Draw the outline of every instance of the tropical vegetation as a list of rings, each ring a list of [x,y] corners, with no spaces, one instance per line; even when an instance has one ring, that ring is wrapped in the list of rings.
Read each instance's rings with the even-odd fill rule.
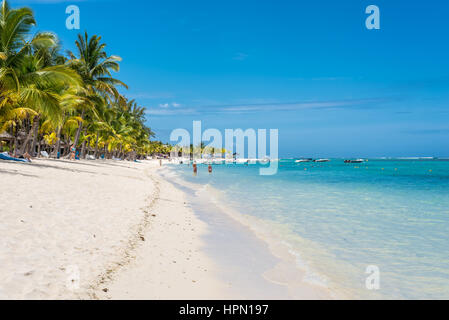
[[[28,153],[32,156],[40,155],[43,150],[51,157],[67,157],[73,144],[80,158],[116,158],[136,159],[159,153],[165,154],[170,152],[170,147],[160,142],[150,141],[154,134],[146,124],[145,109],[122,94],[127,85],[112,75],[120,70],[120,57],[107,54],[105,44],[99,36],[86,33],[78,35],[75,52],[62,53],[62,49],[55,34],[47,32],[30,33],[36,25],[32,10],[27,7],[12,9],[6,0],[1,2],[0,15],[0,149],[7,150],[16,155]]]

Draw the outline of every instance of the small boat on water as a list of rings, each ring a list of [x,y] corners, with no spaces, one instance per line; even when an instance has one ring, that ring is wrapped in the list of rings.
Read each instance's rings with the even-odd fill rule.
[[[344,160],[344,163],[362,163],[366,160],[362,159],[358,159],[354,160]]]
[[[314,161],[314,162],[321,163],[326,162],[330,162],[330,159],[317,159],[315,160]]]
[[[267,157],[262,158],[264,159],[258,159],[259,164],[267,164],[271,162],[271,159]]]
[[[310,162],[314,159],[308,158],[304,159],[300,159],[295,161],[295,163],[301,163]]]

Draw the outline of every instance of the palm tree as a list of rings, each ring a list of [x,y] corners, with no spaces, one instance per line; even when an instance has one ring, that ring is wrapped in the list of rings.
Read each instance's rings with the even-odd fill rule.
[[[133,100],[129,101],[119,93],[117,86],[127,87],[124,83],[111,76],[113,71],[119,71],[120,58],[116,56],[108,56],[105,51],[105,45],[98,36],[79,35],[76,42],[77,54],[69,53],[69,60],[61,55],[57,37],[51,33],[41,33],[31,36],[30,31],[36,24],[32,11],[28,8],[11,9],[6,1],[2,1],[0,11],[0,133],[7,131],[14,136],[14,150],[33,153],[37,144],[39,151],[41,147],[40,141],[44,138],[45,144],[53,149],[54,157],[58,154],[63,143],[66,153],[72,140],[76,145],[82,140],[82,157],[95,147],[95,157],[99,157],[100,149],[104,149],[105,156],[117,156],[132,159],[148,154],[156,146],[159,151],[166,152],[170,147],[159,143],[155,145],[149,139],[155,135],[146,124],[145,109],[141,107]]]
[[[108,56],[104,49],[106,45],[101,42],[101,37],[95,35],[89,38],[86,31],[84,35],[78,34],[78,39],[75,43],[77,48],[77,55],[69,52],[71,60],[68,62],[71,67],[76,70],[81,77],[88,92],[91,96],[97,94],[106,99],[114,99],[119,101],[123,101],[123,97],[119,93],[116,87],[121,86],[127,88],[127,85],[119,80],[112,77],[111,71],[119,72],[119,62],[121,58],[117,56]],[[83,125],[80,121],[78,130],[76,134],[74,144],[77,145]],[[86,110],[82,108],[81,118],[83,118]]]
[[[26,8],[14,9],[9,8],[7,1],[3,1],[0,13],[0,45],[1,49],[0,56],[0,82],[1,96],[6,104],[9,99],[14,105],[8,105],[10,115],[22,114],[33,115],[29,120],[32,125],[20,150],[23,154],[28,148],[34,147],[37,140],[38,129],[41,114],[55,121],[60,117],[59,102],[60,93],[69,86],[79,86],[82,79],[71,69],[63,65],[49,65],[44,56],[45,52],[57,46],[56,36],[50,33],[39,33],[27,41],[30,29],[35,23],[31,9]],[[28,146],[32,136],[34,137],[32,145]],[[12,120],[5,117],[4,122]],[[15,110],[18,106],[21,110]]]
[[[56,157],[60,151],[61,145],[61,134],[65,131],[69,131],[73,128],[78,128],[79,122],[83,122],[83,120],[78,114],[77,110],[82,106],[88,105],[91,109],[93,107],[91,99],[86,98],[84,94],[81,94],[84,90],[76,87],[71,87],[64,91],[64,92],[61,96],[60,104],[62,115],[61,120],[53,124],[53,129],[56,133],[56,137],[57,141],[53,152],[53,156]],[[66,151],[68,154],[69,141],[66,146]]]
[[[28,8],[24,8],[11,10],[6,0],[1,3],[0,14],[0,133],[9,128],[13,134],[17,122],[25,120],[28,117],[36,113],[32,110],[19,105],[20,96],[16,89],[20,86],[19,85],[16,74],[16,68],[20,63],[21,59],[26,53],[26,47],[30,45],[25,40],[30,30],[35,24],[35,22],[32,11]],[[17,137],[15,137],[15,148],[17,148]]]

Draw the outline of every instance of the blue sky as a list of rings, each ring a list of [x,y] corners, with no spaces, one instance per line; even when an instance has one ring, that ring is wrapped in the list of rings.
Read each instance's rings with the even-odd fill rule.
[[[27,5],[34,9],[38,23],[38,30],[56,32],[66,48],[72,49],[78,31],[65,29],[65,7],[70,4],[77,4],[81,11],[81,31],[102,35],[109,53],[123,57],[119,78],[131,87],[125,94],[147,108],[148,123],[162,140],[168,141],[169,133],[176,128],[192,128],[192,120],[201,120],[204,128],[267,128],[279,128],[280,155],[284,157],[303,156],[323,157],[430,156],[449,156],[449,1],[372,0],[368,1],[301,0],[293,1],[208,0],[204,1],[77,1],[47,0],[35,1],[18,0],[10,2],[12,6]],[[365,7],[375,3],[381,10],[381,30],[365,29]]]

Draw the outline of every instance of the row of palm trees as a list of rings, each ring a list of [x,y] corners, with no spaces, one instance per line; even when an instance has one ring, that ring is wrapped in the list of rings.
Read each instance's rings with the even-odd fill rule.
[[[0,14],[0,133],[7,141],[0,144],[0,148],[7,148],[11,153],[20,154],[28,153],[33,156],[44,150],[53,157],[67,156],[71,145],[75,145],[81,158],[89,156],[109,158],[116,157],[134,159],[156,152],[169,152],[170,147],[160,143],[150,142],[150,138],[154,135],[150,128],[146,126],[144,109],[133,100],[129,100],[119,93],[119,87],[127,88],[126,84],[112,76],[112,72],[118,72],[121,58],[117,56],[108,56],[100,36],[79,35],[76,43],[76,51],[63,55],[57,38],[53,33],[41,32],[31,36],[31,31],[36,23],[31,9],[24,7],[13,10],[5,0],[1,3]]]

